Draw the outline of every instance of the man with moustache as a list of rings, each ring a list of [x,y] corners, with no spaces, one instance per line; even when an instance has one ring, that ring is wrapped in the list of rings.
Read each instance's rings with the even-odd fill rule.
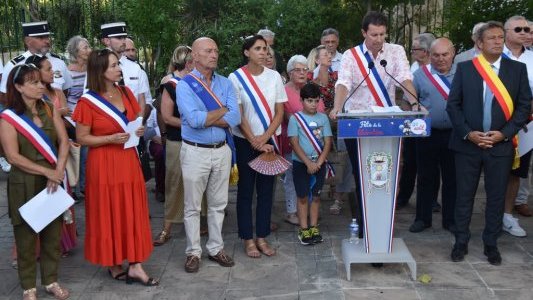
[[[234,263],[233,259],[225,253],[221,232],[224,218],[224,210],[228,201],[228,186],[232,157],[232,151],[227,143],[232,144],[231,135],[228,129],[240,125],[240,112],[233,86],[230,80],[216,73],[219,54],[217,45],[211,38],[203,37],[194,41],[192,45],[192,53],[195,69],[179,82],[176,89],[177,102],[182,122],[181,132],[183,140],[180,157],[183,178],[185,203],[184,214],[184,222],[187,241],[185,271],[189,273],[198,272],[202,250],[200,242],[200,214],[203,191],[207,193],[209,238],[206,245],[208,253],[208,258],[225,267],[232,267]]]
[[[455,262],[463,261],[468,251],[468,244],[470,237],[469,227],[472,215],[473,203],[481,172],[483,169],[486,195],[485,224],[483,233],[484,253],[491,265],[500,265],[502,260],[497,245],[497,238],[502,229],[502,224],[508,175],[511,169],[514,157],[513,138],[525,123],[530,113],[532,96],[528,81],[527,70],[524,64],[502,57],[504,46],[504,27],[500,22],[490,21],[479,29],[476,35],[476,44],[482,53],[472,60],[458,64],[448,99],[447,111],[452,123],[452,135],[449,146],[455,153],[457,195],[455,213],[455,242],[451,254],[451,260]]]
[[[430,43],[429,54],[430,64],[421,66],[414,74],[413,83],[422,105],[428,110],[431,121],[431,136],[415,140],[416,146],[416,157],[418,169],[416,203],[416,215],[414,223],[410,226],[409,231],[414,232],[420,232],[432,226],[432,211],[433,203],[437,200],[440,183],[442,178],[442,227],[447,230],[451,230],[454,223],[454,209],[456,194],[456,180],[454,154],[447,146],[451,135],[452,125],[446,112],[446,106],[450,88],[455,72],[455,66],[453,62],[455,52],[453,43],[448,38],[440,38]]]

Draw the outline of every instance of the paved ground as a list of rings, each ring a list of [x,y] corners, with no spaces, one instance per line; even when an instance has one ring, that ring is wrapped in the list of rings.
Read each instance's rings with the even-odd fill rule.
[[[481,232],[483,224],[483,192],[479,191],[472,226],[473,235],[466,260],[461,263],[451,263],[449,256],[453,240],[450,234],[440,228],[440,217],[434,213],[434,227],[415,235],[406,230],[414,218],[414,199],[410,205],[396,214],[395,236],[403,238],[417,262],[419,276],[427,273],[433,279],[427,284],[411,280],[407,266],[398,264],[387,264],[382,268],[377,269],[367,265],[351,265],[351,281],[346,281],[340,247],[341,239],[348,235],[349,214],[346,208],[341,216],[330,216],[327,209],[332,202],[329,198],[323,200],[321,226],[325,240],[322,244],[314,246],[303,246],[297,243],[297,228],[282,221],[284,206],[281,185],[278,185],[273,218],[281,226],[269,239],[279,253],[271,258],[252,259],[245,256],[242,243],[237,237],[235,210],[235,189],[230,192],[229,214],[225,221],[224,234],[226,249],[235,258],[236,264],[233,268],[222,268],[203,257],[199,274],[187,274],[183,269],[185,243],[183,230],[174,230],[172,242],[155,249],[145,267],[152,276],[161,277],[161,286],[149,288],[138,285],[129,286],[122,282],[111,280],[105,269],[90,264],[83,260],[84,212],[83,202],[75,206],[78,216],[77,221],[81,244],[69,257],[61,260],[60,281],[72,290],[72,299],[320,299],[490,299],[533,299],[533,240],[529,238],[518,239],[507,235],[502,236],[499,243],[503,258],[502,266],[496,267],[488,264],[482,252]],[[12,228],[8,217],[5,193],[6,175],[0,173],[0,299],[20,299],[21,292],[15,270],[11,268],[11,252],[13,241]],[[161,229],[163,210],[162,204],[154,200],[154,195],[150,192],[150,203],[152,219],[152,230],[154,235]],[[521,225],[533,235],[533,218],[521,218]],[[44,291],[39,288],[39,298],[46,298]],[[148,190],[154,185],[151,180]]]

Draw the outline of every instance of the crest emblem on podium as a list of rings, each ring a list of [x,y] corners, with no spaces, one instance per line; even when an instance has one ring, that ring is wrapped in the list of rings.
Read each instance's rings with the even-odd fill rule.
[[[370,176],[368,181],[369,189],[369,194],[373,194],[372,193],[374,189],[385,189],[386,193],[390,193],[391,188],[390,181],[392,169],[392,157],[390,154],[383,152],[374,152],[367,156],[367,164],[366,169]]]

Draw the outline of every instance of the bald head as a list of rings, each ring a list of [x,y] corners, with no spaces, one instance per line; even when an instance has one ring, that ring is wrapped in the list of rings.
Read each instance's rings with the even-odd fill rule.
[[[216,69],[218,61],[218,48],[216,42],[210,38],[206,37],[202,37],[195,40],[192,45],[192,56],[196,67],[201,73],[206,72],[212,72]]]
[[[126,38],[125,41],[125,49],[123,54],[127,57],[132,60],[137,60],[137,50],[135,47],[135,45],[132,39],[128,38]]]
[[[445,38],[439,38],[431,43],[430,52],[430,59],[432,67],[436,69],[439,73],[447,74],[450,70],[452,66],[455,52],[454,45],[449,39]]]

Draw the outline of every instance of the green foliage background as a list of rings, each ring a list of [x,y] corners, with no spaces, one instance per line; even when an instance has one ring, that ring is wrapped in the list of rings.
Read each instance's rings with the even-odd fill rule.
[[[532,20],[533,0],[388,0],[203,0],[0,0],[0,17],[4,30],[0,30],[0,49],[4,53],[23,49],[20,25],[20,21],[48,20],[54,32],[54,51],[63,53],[68,38],[79,33],[88,38],[95,47],[101,47],[98,40],[101,23],[123,20],[127,22],[129,32],[133,37],[140,52],[141,60],[144,64],[152,81],[152,86],[164,75],[173,49],[180,44],[191,44],[193,40],[201,36],[209,36],[216,40],[220,48],[219,73],[228,74],[242,63],[241,49],[242,38],[255,33],[260,29],[267,27],[276,33],[275,49],[286,59],[295,54],[307,55],[310,49],[318,45],[322,30],[329,27],[337,28],[341,34],[340,49],[344,50],[362,41],[360,25],[363,16],[369,9],[382,11],[390,17],[389,41],[402,44],[409,50],[411,37],[417,25],[419,31],[425,30],[450,37],[459,49],[471,48],[470,32],[473,25],[479,21],[494,20],[503,21],[510,16],[518,14]]]

